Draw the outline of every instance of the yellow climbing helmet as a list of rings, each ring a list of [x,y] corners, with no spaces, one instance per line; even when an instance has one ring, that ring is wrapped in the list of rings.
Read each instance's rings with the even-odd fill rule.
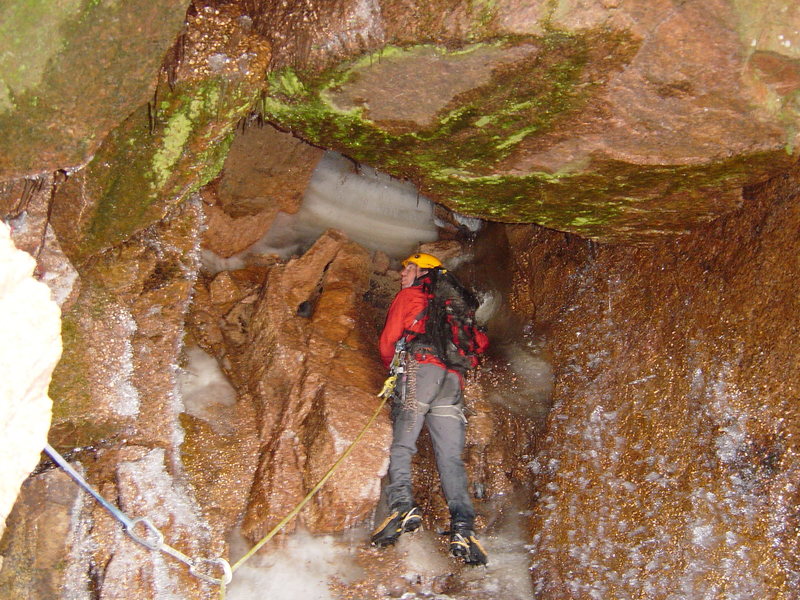
[[[433,255],[424,253],[417,253],[410,256],[402,262],[403,267],[405,267],[410,263],[414,264],[423,269],[430,269],[442,266],[442,262]]]

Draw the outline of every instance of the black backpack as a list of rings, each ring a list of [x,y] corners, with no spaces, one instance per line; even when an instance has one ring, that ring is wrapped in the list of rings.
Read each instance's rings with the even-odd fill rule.
[[[473,293],[467,289],[448,271],[438,267],[430,270],[420,278],[422,289],[428,297],[428,304],[421,318],[425,320],[425,332],[414,339],[411,344],[412,348],[429,347],[436,356],[444,362],[447,367],[462,373],[478,365],[479,345],[476,339],[479,328],[475,319],[475,312],[480,304]]]

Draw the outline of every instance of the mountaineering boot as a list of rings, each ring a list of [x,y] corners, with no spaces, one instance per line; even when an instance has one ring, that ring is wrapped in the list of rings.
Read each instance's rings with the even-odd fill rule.
[[[461,523],[454,523],[451,528],[450,535],[450,554],[455,557],[462,559],[468,565],[478,566],[487,564],[488,556],[485,550],[477,539],[473,530],[469,525]]]
[[[420,527],[422,520],[422,514],[418,507],[414,506],[409,509],[397,508],[392,510],[385,520],[373,533],[371,537],[371,543],[376,546],[383,547],[394,544],[402,533],[415,531]]]

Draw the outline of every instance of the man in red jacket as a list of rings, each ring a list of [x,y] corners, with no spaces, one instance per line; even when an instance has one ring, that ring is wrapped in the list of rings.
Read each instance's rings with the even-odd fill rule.
[[[404,374],[398,383],[400,398],[395,396],[392,407],[393,441],[390,451],[389,484],[386,489],[390,510],[388,516],[372,535],[372,543],[379,546],[393,545],[402,533],[414,531],[421,525],[422,513],[412,500],[411,461],[417,450],[416,443],[423,424],[427,426],[432,442],[442,487],[451,516],[450,552],[472,566],[486,564],[488,556],[473,533],[475,513],[468,490],[468,482],[462,458],[465,440],[466,419],[463,412],[462,393],[463,375],[456,370],[448,368],[440,357],[436,356],[430,347],[413,343],[414,338],[425,332],[425,315],[428,299],[422,285],[429,270],[443,266],[437,257],[419,252],[403,261],[400,290],[390,305],[380,338],[379,347],[382,361],[388,369],[394,358],[397,342],[402,339],[407,342],[408,350]],[[478,332],[478,346],[482,352],[489,343],[484,333]]]

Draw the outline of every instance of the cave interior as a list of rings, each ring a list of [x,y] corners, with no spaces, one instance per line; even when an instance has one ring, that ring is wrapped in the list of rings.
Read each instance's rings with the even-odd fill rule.
[[[7,270],[2,288],[5,386],[2,415],[6,471],[0,551],[0,597],[17,599],[216,598],[321,598],[552,599],[793,598],[800,587],[800,402],[797,354],[800,260],[800,8],[788,0],[774,0],[762,12],[742,2],[567,2],[143,0],[128,3],[77,1],[46,8],[15,0],[1,8],[0,77],[0,203]],[[369,531],[386,511],[382,496],[391,438],[388,410],[376,397],[385,377],[376,346],[404,256],[420,251],[434,254],[477,294],[491,347],[465,383],[468,424],[464,457],[489,565],[471,569],[446,554],[448,518],[429,437],[423,432],[414,462],[415,497],[425,516],[423,530],[384,550],[368,546]],[[96,491],[130,518],[145,517],[188,562],[137,542],[119,521],[40,451],[48,441]],[[268,538],[269,544],[251,558],[247,551]]]

